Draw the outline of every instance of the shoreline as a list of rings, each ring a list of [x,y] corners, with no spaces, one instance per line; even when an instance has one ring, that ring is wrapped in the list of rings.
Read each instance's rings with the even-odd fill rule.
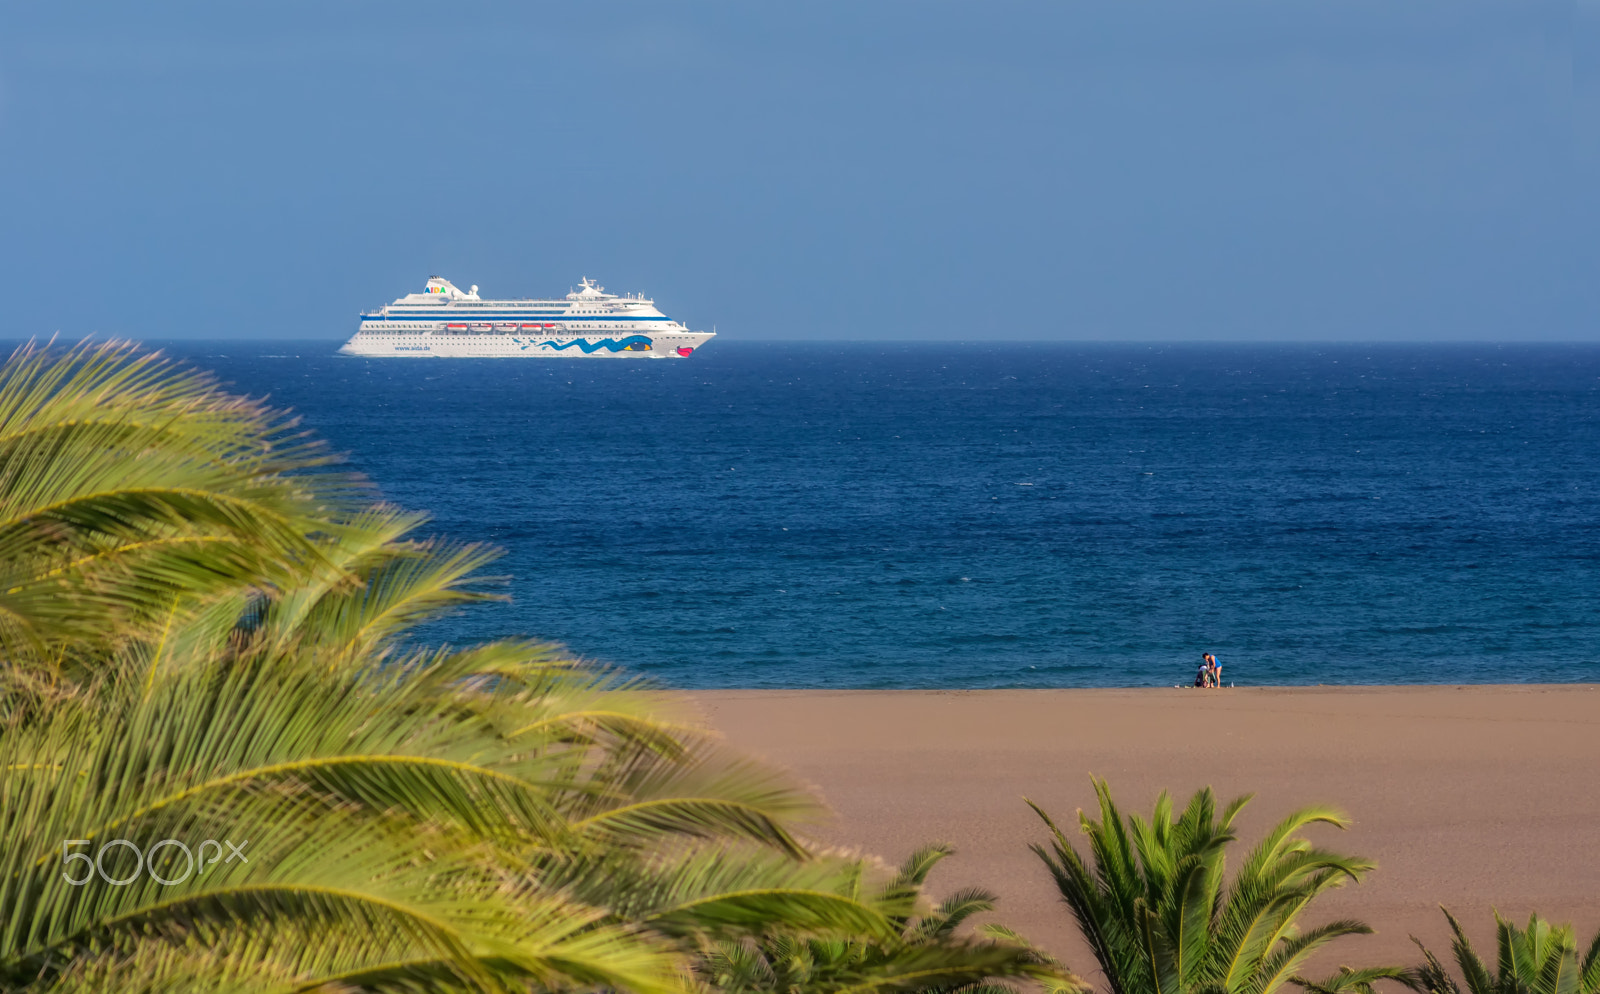
[[[1189,684],[1133,684],[1127,685],[964,687],[955,686],[893,687],[809,686],[682,686],[644,675],[652,687],[669,692],[694,696],[702,694],[940,694],[1035,693],[1066,692],[1078,693],[1111,692],[1145,693],[1217,689],[1242,692],[1395,691],[1464,690],[1487,689],[1506,691],[1528,690],[1535,691],[1592,688],[1600,691],[1600,681],[1506,683],[1444,682],[1279,684],[1263,683],[1238,684],[1219,688],[1196,688]]]
[[[1185,691],[1204,689],[1185,685],[1108,685],[1076,687],[1019,687],[971,688],[949,687],[886,688],[821,687],[750,687],[664,688],[674,692],[697,696],[703,694],[807,695],[818,694],[986,694],[1085,693],[1114,692],[1135,693]],[[1292,692],[1389,691],[1430,691],[1440,689],[1514,691],[1556,691],[1584,688],[1600,691],[1600,682],[1540,683],[1445,683],[1253,684],[1210,689],[1246,691]]]
[[[1476,942],[1492,940],[1493,909],[1522,922],[1531,911],[1576,926],[1584,944],[1600,929],[1600,792],[1593,789],[1600,763],[1600,684],[1440,684],[1237,687],[1202,693],[1170,687],[997,690],[713,690],[683,691],[731,744],[788,769],[819,791],[836,816],[814,834],[819,841],[897,860],[921,843],[943,841],[958,849],[930,881],[933,895],[978,885],[1001,895],[995,916],[1087,975],[1094,968],[1028,843],[1044,840],[1044,827],[1021,799],[1030,796],[1071,833],[1073,812],[1094,802],[1089,774],[1103,776],[1124,812],[1146,813],[1162,787],[1179,803],[1208,783],[1223,802],[1246,792],[1256,797],[1239,818],[1233,865],[1269,824],[1305,804],[1330,803],[1350,817],[1350,830],[1317,829],[1307,834],[1318,844],[1375,859],[1378,868],[1360,884],[1336,891],[1312,907],[1308,924],[1349,916],[1366,920],[1378,934],[1336,941],[1313,969],[1319,975],[1340,965],[1409,964],[1419,959],[1411,934],[1441,955],[1448,952],[1448,929],[1437,905],[1450,907]]]

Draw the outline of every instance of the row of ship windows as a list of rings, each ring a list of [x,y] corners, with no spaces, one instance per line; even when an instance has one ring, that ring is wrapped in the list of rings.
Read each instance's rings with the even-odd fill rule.
[[[502,308],[507,304],[497,301],[492,302],[482,301],[454,301],[443,305],[454,308],[482,308],[487,307]],[[426,306],[435,307],[440,306],[437,302],[424,305],[400,305],[404,306]]]
[[[504,303],[482,301],[478,302],[470,301],[456,301],[445,306],[471,308],[494,307],[504,307]],[[568,311],[566,313],[599,313],[609,310],[614,310],[615,308],[598,308],[594,309],[580,309]],[[439,306],[436,304],[428,305],[410,305],[413,306]]]
[[[480,315],[472,314],[461,315],[429,313],[424,315],[415,315],[414,317],[437,320],[502,321],[556,321],[571,316],[559,313],[497,313]],[[387,314],[387,320],[396,321],[406,316],[403,312]]]
[[[501,304],[482,302],[457,302],[445,306],[456,308],[474,308],[493,307],[497,309],[505,307]],[[562,314],[584,314],[611,313],[612,311],[605,309],[576,309],[578,310],[548,312],[549,314],[558,316]],[[430,306],[435,307],[439,305],[408,305],[412,306]]]

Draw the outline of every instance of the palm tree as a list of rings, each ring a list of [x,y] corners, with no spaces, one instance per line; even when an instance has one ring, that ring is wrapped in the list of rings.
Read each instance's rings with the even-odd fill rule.
[[[0,990],[433,991],[619,987],[647,994],[683,988],[688,953],[706,942],[784,921],[817,933],[886,931],[883,912],[839,890],[848,862],[814,858],[793,830],[817,812],[816,800],[779,774],[728,752],[676,699],[571,661],[549,646],[505,641],[461,649],[411,647],[404,638],[413,625],[493,593],[478,574],[493,550],[409,539],[421,518],[365,502],[361,481],[329,470],[325,453],[281,415],[125,345],[50,351],[23,347],[0,373],[0,684],[8,716],[0,735]]]
[[[1597,994],[1600,990],[1600,931],[1594,936],[1580,962],[1578,945],[1572,925],[1554,926],[1534,913],[1526,929],[1520,929],[1495,913],[1498,959],[1493,973],[1475,951],[1455,917],[1447,910],[1442,909],[1453,932],[1452,951],[1467,994]],[[1415,939],[1426,961],[1404,977],[1405,984],[1421,994],[1463,994],[1463,986],[1450,976],[1438,958]]]
[[[771,773],[728,755],[706,736],[674,723],[662,700],[556,659],[537,647],[502,644],[461,652],[421,652],[363,670],[324,654],[247,652],[219,666],[178,665],[153,680],[145,693],[103,710],[95,723],[66,708],[0,738],[0,765],[8,771],[0,795],[0,898],[9,913],[0,930],[0,979],[46,981],[98,964],[113,971],[159,959],[186,977],[255,970],[255,990],[292,990],[335,979],[351,988],[383,989],[429,976],[474,989],[492,976],[592,982],[650,992],[674,986],[682,946],[665,930],[644,928],[609,909],[605,891],[580,896],[561,884],[568,865],[605,858],[646,869],[653,851],[672,844],[708,860],[697,840],[753,844],[791,857],[804,851],[783,822],[807,813],[812,801]],[[806,901],[806,891],[769,875],[767,910]],[[839,916],[830,899],[817,913],[825,923]],[[230,842],[242,847],[243,860],[225,861]]]
[[[6,661],[0,700],[8,716],[31,715],[33,705],[69,697],[102,675],[106,658],[132,640],[158,640],[214,595],[251,590],[264,594],[298,582],[308,569],[329,568],[323,555],[361,509],[362,484],[354,476],[329,470],[330,457],[321,444],[296,431],[293,421],[257,402],[226,394],[212,379],[121,343],[84,344],[63,353],[29,344],[18,349],[0,371],[0,650]]]
[[[0,647],[8,664],[0,674],[0,703],[12,720],[32,714],[31,704],[62,700],[119,673],[108,661],[132,655],[172,655],[205,641],[220,653],[246,632],[284,645],[296,632],[361,651],[382,651],[420,622],[464,604],[495,597],[493,580],[478,573],[500,554],[490,547],[410,538],[427,517],[373,502],[363,480],[334,468],[325,447],[279,411],[221,390],[209,375],[182,368],[126,343],[84,344],[60,353],[28,343],[0,369]]]
[[[1232,824],[1249,797],[1238,798],[1219,812],[1211,789],[1199,790],[1175,820],[1169,795],[1161,793],[1149,821],[1119,812],[1104,781],[1094,780],[1101,818],[1079,813],[1080,826],[1088,841],[1088,859],[1081,855],[1047,813],[1029,801],[1054,836],[1049,847],[1034,844],[1100,967],[1110,994],[1272,994],[1289,981],[1312,987],[1297,976],[1308,957],[1337,937],[1371,932],[1361,921],[1340,919],[1301,931],[1298,919],[1315,898],[1347,880],[1357,880],[1373,866],[1367,861],[1317,848],[1296,834],[1310,824],[1346,825],[1332,810],[1314,807],[1295,812],[1277,824],[1245,859],[1230,884],[1225,879],[1225,852],[1235,839]],[[1375,979],[1396,975],[1392,968],[1342,972],[1319,986],[1328,991],[1365,990]]]
[[[919,992],[923,994],[1014,994],[1014,989],[998,981],[1005,978],[1031,979],[1050,991],[1078,991],[1080,983],[1010,930],[992,924],[980,931],[981,938],[960,937],[956,931],[974,915],[994,909],[995,896],[978,888],[959,891],[936,906],[928,907],[923,891],[928,873],[954,850],[942,844],[916,850],[889,880],[869,893],[864,886],[868,865],[859,862],[838,884],[851,898],[879,910],[888,928],[841,935],[818,935],[780,923],[753,936],[716,942],[698,966],[704,984],[720,994],[875,994],[882,992]]]

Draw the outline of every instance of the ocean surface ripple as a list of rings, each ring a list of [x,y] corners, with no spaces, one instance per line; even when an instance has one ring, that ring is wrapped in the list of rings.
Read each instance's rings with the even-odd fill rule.
[[[213,370],[235,387],[294,408],[395,503],[433,513],[435,533],[503,545],[512,604],[478,607],[430,627],[427,637],[462,642],[515,634],[538,636],[677,687],[956,688],[1187,684],[1204,649],[1219,655],[1227,681],[1251,685],[1600,681],[1600,346],[1346,345],[1332,346],[742,343],[720,339],[686,361],[369,360],[337,357],[330,342],[167,342],[168,352]]]

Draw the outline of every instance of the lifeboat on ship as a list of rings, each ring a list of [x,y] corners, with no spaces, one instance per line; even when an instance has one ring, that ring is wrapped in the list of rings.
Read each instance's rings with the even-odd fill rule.
[[[469,326],[464,323],[447,323],[444,328],[448,332],[465,332]]]
[[[493,326],[489,323],[475,323],[470,326],[472,331],[479,333],[487,333],[491,331]]]
[[[494,325],[494,329],[499,332],[503,332],[507,333],[517,331],[519,326],[515,323],[509,323],[498,323]]]

